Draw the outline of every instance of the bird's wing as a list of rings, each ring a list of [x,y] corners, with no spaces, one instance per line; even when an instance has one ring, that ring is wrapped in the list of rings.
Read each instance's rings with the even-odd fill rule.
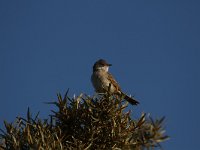
[[[121,91],[121,89],[119,85],[112,75],[108,72],[108,80],[110,80],[110,82],[116,89],[116,91]]]
[[[122,92],[119,85],[112,75],[109,73],[108,74],[108,79],[109,79],[111,84],[115,87],[117,94],[119,94],[125,97],[123,98],[128,101],[130,104],[135,105],[139,104],[139,102],[134,98],[129,96]]]

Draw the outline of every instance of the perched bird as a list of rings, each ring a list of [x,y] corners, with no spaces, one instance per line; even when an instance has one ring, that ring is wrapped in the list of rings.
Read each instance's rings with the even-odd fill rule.
[[[133,98],[129,96],[122,92],[120,87],[119,85],[114,78],[108,71],[109,70],[109,66],[111,66],[111,64],[107,63],[105,60],[101,59],[97,61],[96,61],[94,65],[93,66],[93,72],[91,78],[92,83],[94,88],[97,93],[104,93],[109,90],[109,92],[115,94],[123,96],[125,100],[127,100],[130,104],[135,105],[139,104],[139,102]]]

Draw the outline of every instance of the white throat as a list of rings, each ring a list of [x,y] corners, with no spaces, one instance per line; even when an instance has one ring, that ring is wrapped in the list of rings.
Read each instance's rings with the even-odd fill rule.
[[[99,70],[103,71],[108,72],[109,68],[109,66],[105,66],[101,67],[98,67],[97,70]]]

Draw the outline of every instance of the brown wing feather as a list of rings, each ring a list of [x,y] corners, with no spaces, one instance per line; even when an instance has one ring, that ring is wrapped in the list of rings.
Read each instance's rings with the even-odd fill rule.
[[[108,77],[111,82],[116,89],[116,92],[118,92],[118,94],[123,95],[125,100],[127,100],[130,104],[135,105],[139,104],[139,102],[134,98],[129,96],[122,92],[120,87],[116,80],[114,78],[110,73],[108,73]]]
[[[116,92],[121,91],[121,89],[119,85],[112,75],[108,72],[108,78],[116,89]]]

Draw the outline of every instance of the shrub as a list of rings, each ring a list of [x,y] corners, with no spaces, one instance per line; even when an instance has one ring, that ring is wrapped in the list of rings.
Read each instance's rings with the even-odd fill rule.
[[[168,138],[164,133],[163,125],[162,124],[165,117],[155,120],[143,113],[139,119],[131,119],[131,111],[126,112],[125,108],[128,106],[128,103],[123,101],[121,97],[107,93],[102,95],[98,95],[93,97],[83,94],[75,98],[70,98],[67,94],[63,97],[59,94],[57,95],[58,101],[49,103],[57,106],[58,110],[52,110],[52,113],[49,119],[45,119],[43,120],[39,119],[38,114],[34,117],[31,116],[29,109],[28,108],[26,120],[25,118],[18,117],[15,123],[10,123],[4,122],[6,130],[1,130],[1,148],[5,149],[26,150],[30,149],[61,150],[65,149],[70,150],[75,149],[79,150],[104,149],[132,149],[136,150],[149,149],[156,147],[161,147],[160,143]]]

